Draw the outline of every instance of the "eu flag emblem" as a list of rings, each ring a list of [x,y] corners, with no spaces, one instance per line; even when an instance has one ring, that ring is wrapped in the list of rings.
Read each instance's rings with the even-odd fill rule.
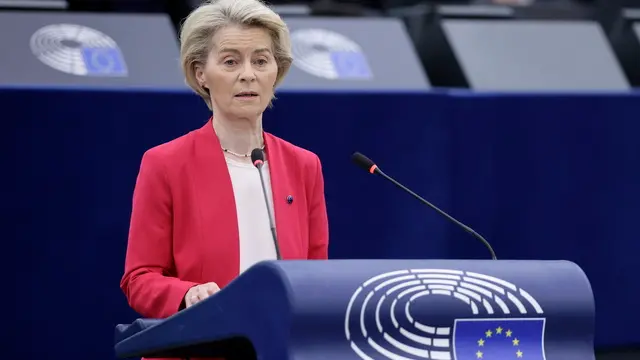
[[[118,48],[106,47],[86,47],[82,49],[82,53],[87,71],[87,73],[91,75],[114,76],[127,76],[127,68],[122,54]]]
[[[454,326],[453,343],[456,360],[493,360],[497,359],[502,360],[516,359],[539,360],[545,359],[543,346],[545,319],[536,318],[532,319],[522,318],[515,318],[511,319],[457,319]]]
[[[330,53],[330,56],[339,78],[346,79],[370,79],[372,76],[371,70],[368,65],[367,61],[364,54],[356,52],[345,52],[335,51]]]

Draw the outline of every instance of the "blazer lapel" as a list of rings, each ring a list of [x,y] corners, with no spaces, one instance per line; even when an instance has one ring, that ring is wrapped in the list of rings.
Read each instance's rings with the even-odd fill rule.
[[[195,185],[194,190],[198,199],[199,209],[190,209],[200,213],[203,231],[203,252],[202,256],[203,268],[203,278],[208,278],[219,283],[223,287],[239,274],[239,234],[235,202],[231,180],[225,159],[210,119],[201,129],[196,130],[195,146],[195,168],[193,172]]]
[[[296,210],[298,207],[294,199],[302,194],[295,194],[295,188],[293,186],[287,166],[287,156],[271,134],[264,133],[265,145],[269,167],[269,173],[271,180],[272,193],[276,231],[278,241],[281,253],[282,259],[293,259],[300,258],[302,251],[300,247],[299,235],[298,216]]]

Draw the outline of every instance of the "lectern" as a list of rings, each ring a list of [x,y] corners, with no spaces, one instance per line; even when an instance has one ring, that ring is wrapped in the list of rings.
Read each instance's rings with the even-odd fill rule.
[[[594,360],[595,303],[589,280],[576,264],[566,261],[456,260],[328,260],[324,261],[273,261],[256,264],[215,295],[166,319],[140,319],[132,324],[117,326],[115,350],[118,357],[224,357],[230,359],[296,360],[407,359],[464,360],[492,359],[563,360]]]

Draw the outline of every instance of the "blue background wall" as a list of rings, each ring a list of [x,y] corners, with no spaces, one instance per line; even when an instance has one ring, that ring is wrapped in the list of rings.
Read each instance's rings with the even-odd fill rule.
[[[402,94],[280,93],[274,107],[265,117],[266,130],[317,153],[323,162],[331,233],[331,258],[488,258],[488,254],[481,244],[390,184],[366,174],[350,163],[351,152],[361,151],[376,161],[386,172],[486,236],[502,259],[567,259],[577,262],[589,276],[597,299],[597,346],[640,344],[640,334],[634,331],[640,317],[634,306],[640,293],[639,271],[634,267],[640,248],[636,227],[640,206],[640,94],[601,95],[514,95],[447,92]],[[8,235],[3,238],[6,268],[13,279],[7,292],[16,302],[5,309],[8,314],[7,354],[24,358],[112,360],[113,326],[135,318],[119,288],[125,251],[132,192],[143,151],[203,125],[210,114],[198,97],[187,93],[42,89],[0,89],[3,129],[1,158],[3,199],[1,209],[2,224]],[[87,330],[69,335],[81,323]]]

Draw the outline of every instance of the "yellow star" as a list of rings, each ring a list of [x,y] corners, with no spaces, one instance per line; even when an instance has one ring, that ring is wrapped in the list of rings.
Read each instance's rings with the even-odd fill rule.
[[[519,339],[515,338],[516,339],[512,340],[513,346],[519,346]]]
[[[482,339],[481,339],[477,342],[479,347],[480,345],[481,347],[484,346],[485,341]]]
[[[492,336],[492,332],[491,330],[487,330],[485,333],[486,337],[489,338]]]
[[[496,334],[502,334],[502,330],[504,330],[500,327],[499,326],[496,330]]]
[[[482,359],[483,357],[483,353],[479,351],[475,353],[477,354],[476,355],[478,359]]]
[[[507,330],[506,335],[506,337],[511,337],[512,333],[512,332],[511,330]]]
[[[519,349],[516,353],[516,354],[518,358],[522,358],[523,356],[523,354]]]

